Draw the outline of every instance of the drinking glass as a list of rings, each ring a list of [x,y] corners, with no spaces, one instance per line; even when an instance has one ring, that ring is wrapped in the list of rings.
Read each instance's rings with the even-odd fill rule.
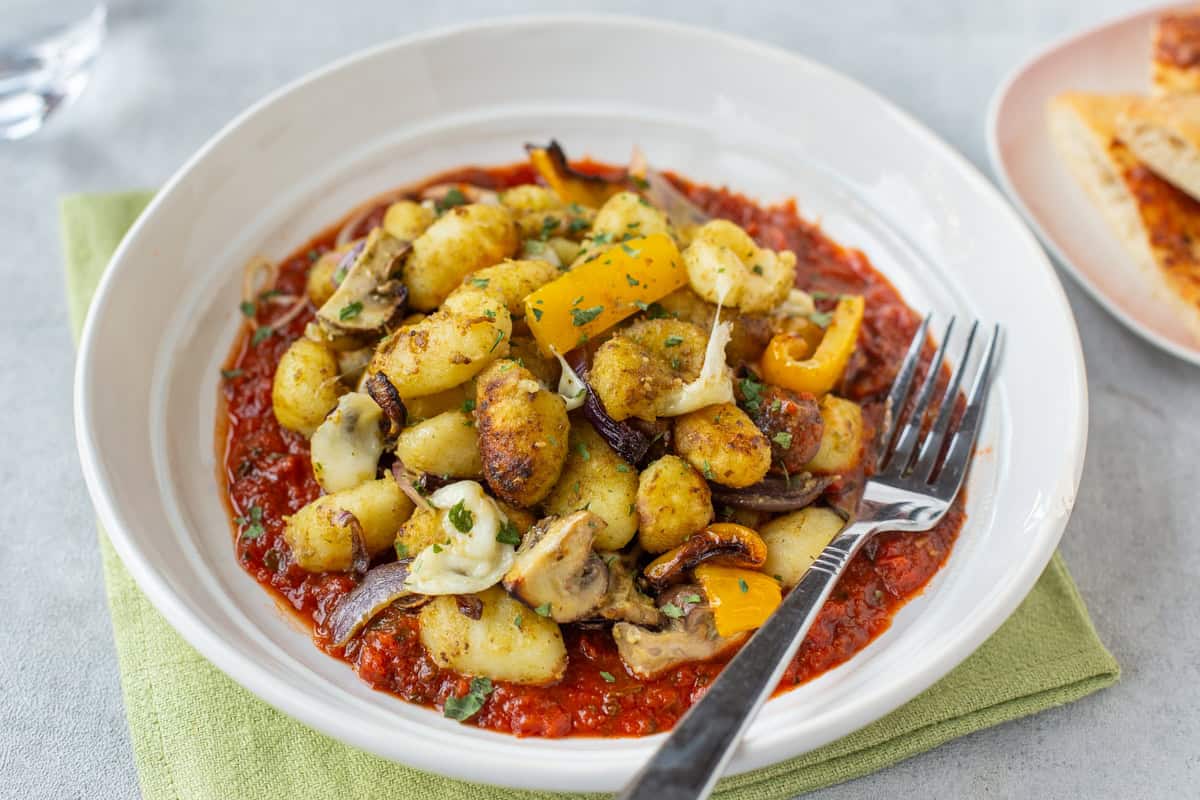
[[[106,3],[94,0],[0,0],[0,139],[20,139],[37,131],[54,112],[67,104],[80,94],[86,85],[94,62],[105,36],[107,11]]]

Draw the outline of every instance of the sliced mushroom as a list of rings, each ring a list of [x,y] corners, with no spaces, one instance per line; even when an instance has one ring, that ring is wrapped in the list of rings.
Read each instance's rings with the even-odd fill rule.
[[[655,627],[663,623],[664,617],[651,598],[639,590],[635,581],[635,570],[631,558],[614,553],[600,553],[601,557],[605,563],[609,572],[608,590],[597,612],[600,618],[611,621],[624,621],[645,626]]]
[[[563,203],[573,203],[592,208],[599,208],[610,197],[626,188],[624,180],[613,180],[580,172],[571,167],[565,153],[557,141],[551,140],[548,146],[526,145],[526,150],[534,167]]]
[[[590,616],[603,602],[609,587],[608,567],[591,548],[596,535],[606,525],[602,518],[588,511],[578,511],[564,517],[543,519],[524,536],[511,567],[503,579],[504,586],[512,594],[542,614],[560,623],[572,622]]]
[[[744,641],[750,634],[742,632],[729,637],[722,637],[717,633],[712,612],[698,587],[691,585],[682,585],[661,597],[663,609],[670,609],[671,623],[663,629],[656,631],[626,622],[618,622],[613,628],[613,637],[622,660],[632,673],[644,679],[653,678],[670,668],[682,663],[712,658]]]
[[[322,305],[317,314],[321,327],[334,335],[379,333],[400,313],[407,297],[407,289],[397,278],[401,263],[412,244],[391,236],[379,228],[372,230],[334,294]]]
[[[703,562],[710,561],[729,566],[758,568],[765,562],[767,554],[766,544],[758,534],[749,528],[733,523],[714,523],[690,537],[678,546],[658,557],[646,567],[643,574],[648,585],[659,590],[685,580],[687,572]]]
[[[429,601],[429,597],[416,594],[406,588],[410,559],[379,566],[369,571],[358,586],[338,600],[327,620],[326,626],[333,644],[337,646],[345,645],[359,630],[385,609],[394,604],[407,609],[415,608]]]

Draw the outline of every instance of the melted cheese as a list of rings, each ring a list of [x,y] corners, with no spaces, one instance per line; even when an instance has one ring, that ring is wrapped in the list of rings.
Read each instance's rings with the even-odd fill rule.
[[[563,400],[567,411],[572,411],[584,405],[588,389],[584,382],[571,367],[564,357],[558,353],[555,348],[550,349],[560,363],[561,373],[557,391]]]
[[[733,325],[727,321],[719,321],[722,307],[728,294],[734,287],[732,278],[718,278],[717,290],[719,294],[717,307],[700,374],[691,382],[668,393],[660,416],[677,416],[709,406],[721,403],[733,403],[735,399],[733,388],[733,373],[726,362],[725,348],[731,339]]]
[[[382,410],[367,394],[352,392],[341,397],[336,408],[326,418],[313,434],[309,445],[314,474],[318,482],[326,492],[350,489],[375,478],[379,459],[383,449],[383,437],[380,427]]]
[[[424,548],[413,560],[406,586],[412,592],[428,595],[465,594],[479,592],[498,583],[512,565],[515,551],[513,545],[496,541],[500,526],[506,518],[493,500],[484,493],[480,484],[474,481],[459,481],[439,489],[430,496],[429,501],[435,508],[447,510],[461,502],[471,516],[472,524],[468,531],[460,532],[450,520],[450,514],[442,515],[442,525],[447,537],[447,543]]]

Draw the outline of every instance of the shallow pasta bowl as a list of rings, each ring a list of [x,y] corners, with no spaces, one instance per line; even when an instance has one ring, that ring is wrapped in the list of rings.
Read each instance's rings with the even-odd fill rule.
[[[467,726],[368,688],[346,664],[322,654],[236,561],[221,496],[213,438],[219,369],[237,327],[241,264],[259,252],[276,259],[371,195],[464,163],[504,163],[519,159],[522,142],[557,137],[573,151],[620,163],[635,141],[661,167],[771,201],[790,196],[837,241],[863,249],[915,308],[1002,323],[1009,333],[969,485],[968,520],[945,568],[882,636],[850,662],[767,704],[736,756],[730,771],[743,772],[808,751],[870,723],[912,698],[963,660],[1010,615],[1046,565],[1068,519],[1082,465],[1086,428],[1086,389],[1077,333],[1060,285],[1033,238],[986,180],[931,133],[870,91],[814,62],[749,41],[666,23],[609,17],[558,17],[483,24],[409,38],[341,61],[274,94],[228,125],[175,175],[126,237],[97,292],[83,335],[76,379],[76,425],[84,472],[101,520],[141,589],[190,643],[231,677],[280,710],[346,743],[428,770],[475,781],[548,789],[607,790],[623,785],[660,739],[521,740]],[[622,56],[595,70],[596,41],[622,42]]]

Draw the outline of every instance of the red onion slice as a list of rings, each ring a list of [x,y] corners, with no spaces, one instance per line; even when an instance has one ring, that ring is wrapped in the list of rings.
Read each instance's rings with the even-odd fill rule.
[[[623,460],[640,468],[655,439],[643,432],[627,421],[616,421],[607,413],[602,402],[587,382],[589,367],[587,352],[584,348],[576,348],[563,356],[587,388],[587,393],[582,412],[598,433]]]
[[[828,486],[836,480],[836,476],[817,476],[806,474],[794,476],[789,480],[769,477],[751,486],[739,489],[734,489],[710,482],[713,502],[737,508],[768,512],[784,512],[797,510],[810,505],[818,499]]]
[[[340,599],[329,616],[327,625],[333,643],[337,646],[343,646],[372,619],[393,603],[400,602],[407,608],[413,608],[428,601],[428,597],[410,592],[406,587],[411,560],[407,559],[375,567],[367,572],[362,582],[353,590]]]

